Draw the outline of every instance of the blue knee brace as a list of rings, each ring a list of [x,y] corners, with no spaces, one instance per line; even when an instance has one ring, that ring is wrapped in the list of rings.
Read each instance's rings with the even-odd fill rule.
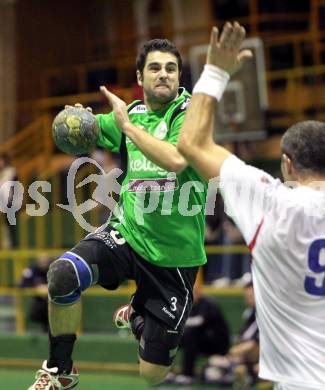
[[[69,305],[79,300],[82,292],[92,285],[93,279],[92,270],[85,260],[72,252],[65,252],[62,256],[51,264],[48,274],[49,293],[49,297],[52,302],[62,305]]]

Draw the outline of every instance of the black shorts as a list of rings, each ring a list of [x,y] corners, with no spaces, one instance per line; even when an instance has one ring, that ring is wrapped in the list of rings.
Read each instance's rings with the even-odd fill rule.
[[[104,231],[97,233],[91,233],[71,250],[83,258],[98,275],[97,284],[109,290],[113,290],[127,280],[135,280],[137,288],[132,301],[132,305],[136,311],[144,317],[145,323],[139,347],[140,356],[146,361],[151,363],[169,366],[172,362],[184,330],[184,326],[192,307],[193,297],[192,290],[199,267],[176,268],[166,267],[159,267],[145,260],[134,251],[118,231],[109,226]]]

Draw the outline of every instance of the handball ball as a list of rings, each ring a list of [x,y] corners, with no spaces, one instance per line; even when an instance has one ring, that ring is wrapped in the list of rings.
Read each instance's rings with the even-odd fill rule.
[[[54,142],[60,150],[66,153],[74,155],[80,155],[89,153],[95,147],[99,132],[97,121],[95,115],[90,110],[85,108],[78,104],[75,106],[68,106],[57,114],[57,115],[54,119],[52,126],[52,131]]]

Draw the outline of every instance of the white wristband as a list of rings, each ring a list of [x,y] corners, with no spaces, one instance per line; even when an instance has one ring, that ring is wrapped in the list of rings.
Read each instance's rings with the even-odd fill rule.
[[[192,94],[199,93],[203,93],[213,97],[219,102],[225,90],[230,77],[228,73],[220,68],[214,65],[206,64],[202,73],[199,79],[195,85],[193,89]]]

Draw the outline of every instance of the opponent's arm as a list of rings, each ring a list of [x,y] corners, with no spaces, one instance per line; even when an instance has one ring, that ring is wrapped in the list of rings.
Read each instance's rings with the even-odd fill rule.
[[[251,52],[247,50],[240,51],[240,46],[245,36],[245,29],[236,22],[232,25],[229,21],[225,26],[219,38],[219,32],[215,26],[212,30],[207,57],[207,64],[199,80],[193,90],[193,96],[185,117],[185,120],[181,129],[180,138],[177,147],[180,152],[200,175],[206,179],[219,176],[220,170],[223,163],[230,155],[230,152],[215,143],[213,137],[216,107],[217,103],[221,98],[229,78],[240,66],[244,58],[251,57]]]
[[[221,165],[230,154],[226,149],[214,143],[213,137],[214,123],[214,114],[216,107],[216,101],[213,97],[200,93],[193,95],[189,106],[187,110],[177,146],[178,151],[183,155],[191,166],[207,181],[214,177],[218,177]]]
[[[114,115],[118,126],[125,134],[142,152],[149,160],[168,171],[179,173],[187,166],[187,163],[183,156],[178,152],[176,146],[164,141],[157,139],[142,129],[132,124],[127,113],[127,107],[124,101],[120,99],[115,95],[110,92],[103,86],[99,88],[111,105],[113,109]]]

